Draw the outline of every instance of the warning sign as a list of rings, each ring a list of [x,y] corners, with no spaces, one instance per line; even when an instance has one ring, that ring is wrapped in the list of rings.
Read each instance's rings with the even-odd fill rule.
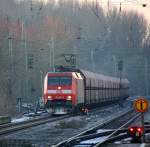
[[[137,111],[142,113],[146,111],[147,111],[148,107],[148,101],[147,100],[143,98],[141,98],[137,99],[134,103],[134,106],[136,110]]]

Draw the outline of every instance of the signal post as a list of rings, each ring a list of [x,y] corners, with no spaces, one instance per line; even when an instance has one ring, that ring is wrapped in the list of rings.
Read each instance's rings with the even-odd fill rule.
[[[145,142],[145,133],[144,120],[144,111],[145,113],[148,109],[148,105],[149,105],[147,100],[143,98],[138,98],[140,99],[135,100],[134,105],[135,110],[140,113],[141,113],[141,123],[143,130],[143,142]]]

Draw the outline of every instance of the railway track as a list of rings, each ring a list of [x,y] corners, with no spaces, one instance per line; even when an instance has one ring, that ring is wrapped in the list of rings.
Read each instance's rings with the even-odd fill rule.
[[[101,146],[104,144],[105,144],[110,141],[119,139],[124,138],[128,136],[126,128],[139,117],[139,114],[135,113],[133,109],[131,109],[113,118],[108,119],[108,120],[103,123],[97,125],[77,135],[72,137],[67,140],[61,142],[55,145],[52,146],[55,147],[74,147],[76,146],[81,147],[79,146],[85,147],[83,146],[90,147],[96,147]],[[102,130],[103,128],[103,132]],[[90,140],[92,141],[89,141]]]
[[[25,121],[19,122],[9,123],[0,125],[0,137],[5,136],[5,135],[13,133],[17,131],[22,130],[36,126],[46,123],[51,122],[62,120],[66,118],[69,118],[70,116],[74,116],[73,113],[72,115],[68,115],[56,117],[52,117],[49,115],[41,117],[35,118],[30,119]],[[103,111],[106,110],[106,111],[110,109],[109,108],[108,106],[106,107],[102,107],[104,108],[99,110],[95,109],[93,110],[90,115],[91,115],[96,112],[98,111],[99,112],[100,110],[100,113],[103,109]],[[112,106],[116,107],[114,106],[117,106],[113,104]]]
[[[2,125],[0,125],[0,135],[1,137],[5,135],[13,133],[17,131],[23,130],[29,128],[43,124],[51,122],[53,122],[65,119],[70,117],[70,115],[64,115],[66,116],[52,117],[48,116],[44,117],[36,118],[29,120],[21,122],[14,123],[10,123]]]

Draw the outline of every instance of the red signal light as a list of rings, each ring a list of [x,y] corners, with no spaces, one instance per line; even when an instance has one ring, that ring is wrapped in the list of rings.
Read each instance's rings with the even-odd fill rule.
[[[143,132],[143,128],[141,127],[132,127],[130,128],[129,129],[130,133],[134,133],[137,132],[142,133]]]
[[[130,128],[130,132],[133,132],[135,130],[132,128]]]
[[[139,132],[142,132],[142,128],[137,128],[138,133]]]
[[[140,143],[141,142],[141,138],[143,134],[143,128],[138,126],[133,126],[129,128],[128,131],[129,135],[131,138],[131,143]]]

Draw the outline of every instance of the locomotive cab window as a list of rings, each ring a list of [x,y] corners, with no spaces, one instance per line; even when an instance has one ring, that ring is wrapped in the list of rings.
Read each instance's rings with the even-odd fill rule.
[[[71,85],[72,83],[72,78],[70,77],[60,77],[60,85]]]
[[[53,86],[62,85],[67,86],[72,84],[72,78],[70,77],[65,76],[67,77],[62,77],[56,76],[54,77],[48,77],[48,86]]]
[[[48,77],[48,86],[52,86],[59,85],[59,77]]]

